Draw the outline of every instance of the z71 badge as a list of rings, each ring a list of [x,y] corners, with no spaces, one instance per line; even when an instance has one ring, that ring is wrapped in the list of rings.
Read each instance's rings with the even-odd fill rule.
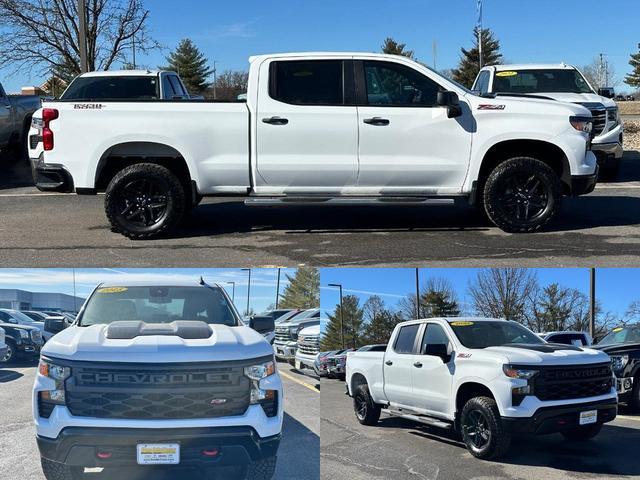
[[[74,104],[74,109],[85,109],[92,110],[97,109],[101,109],[105,106],[102,104],[95,104],[92,103],[88,104]]]
[[[502,104],[503,105],[495,104],[482,104],[478,106],[478,110],[504,110],[506,106]]]

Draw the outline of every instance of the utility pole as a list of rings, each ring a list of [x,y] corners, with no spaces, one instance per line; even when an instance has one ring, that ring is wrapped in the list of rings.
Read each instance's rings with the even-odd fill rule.
[[[248,283],[246,311],[246,316],[250,315],[249,314],[250,304],[250,296],[251,276],[251,269],[249,268],[242,268],[241,271],[248,271]]]
[[[333,287],[339,288],[340,298],[340,310],[341,332],[341,339],[342,349],[345,349],[344,328],[343,305],[343,290],[341,284],[328,284],[328,286]],[[353,339],[354,345],[355,343],[355,331],[354,329]],[[355,350],[355,345],[354,347]]]
[[[215,59],[213,62],[213,75],[214,79],[213,86],[213,97],[215,101],[217,98],[217,91],[216,93],[217,85],[217,62]]]
[[[78,312],[77,308],[76,285],[76,281],[75,268],[72,269],[73,275],[73,293],[74,301],[73,299],[74,305],[74,313],[77,314]]]
[[[78,0],[79,34],[79,43],[80,63],[81,73],[85,73],[89,71],[87,52],[87,23],[86,25],[87,18],[86,5],[85,0]]]
[[[416,298],[415,304],[416,310],[416,319],[420,319],[420,298],[419,277],[419,269],[415,267],[415,276]]]
[[[276,292],[275,307],[276,311],[278,309],[279,301],[279,296],[280,280],[281,268],[278,268],[277,271],[277,287]]]
[[[432,51],[433,57],[433,69],[436,70],[437,70],[437,43],[435,39],[433,39]]]
[[[590,317],[589,332],[592,338],[595,338],[595,333],[596,301],[595,291],[596,279],[596,273],[595,268],[591,268],[590,271]]]

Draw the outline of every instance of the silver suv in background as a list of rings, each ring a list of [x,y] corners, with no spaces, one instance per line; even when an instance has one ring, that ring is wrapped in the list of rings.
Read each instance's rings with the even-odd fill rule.
[[[276,324],[276,331],[274,345],[274,351],[277,359],[289,362],[293,364],[297,349],[298,334],[303,329],[307,327],[320,324],[320,309],[316,308],[302,311],[290,318]]]

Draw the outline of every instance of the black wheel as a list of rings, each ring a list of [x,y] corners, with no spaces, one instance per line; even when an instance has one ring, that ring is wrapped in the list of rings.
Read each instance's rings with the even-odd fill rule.
[[[561,432],[564,437],[568,440],[575,441],[585,441],[593,438],[598,435],[602,428],[603,423],[597,423],[583,426]]]
[[[141,163],[129,166],[117,173],[108,185],[105,198],[105,212],[114,230],[132,239],[147,239],[159,236],[176,225],[184,214],[185,196],[184,188],[178,179],[171,171],[164,167],[156,164]]]
[[[549,166],[537,159],[526,157],[515,157],[507,160],[499,164],[490,174],[484,187],[483,199],[486,212],[490,220],[501,229],[507,232],[533,232],[540,229],[557,215],[560,210],[562,190],[559,177]]]
[[[8,340],[5,341],[7,348],[7,350],[4,356],[0,358],[0,363],[7,363],[7,364],[12,362],[15,361],[16,357],[16,350],[15,346],[12,341]]]
[[[367,384],[361,384],[356,388],[353,399],[354,410],[359,423],[364,425],[373,426],[378,423],[381,413],[381,407],[373,402]]]
[[[256,461],[250,463],[247,467],[245,476],[246,480],[271,480],[275,474],[277,459],[276,455]]]
[[[463,408],[460,420],[460,425],[462,438],[470,453],[477,458],[484,459],[492,459],[497,458],[505,454],[511,445],[511,434],[503,430],[499,411],[494,399],[486,397],[476,397],[469,400]]]
[[[60,463],[51,461],[41,457],[41,464],[44,475],[47,480],[73,480],[79,478],[84,469],[81,467],[73,467]]]

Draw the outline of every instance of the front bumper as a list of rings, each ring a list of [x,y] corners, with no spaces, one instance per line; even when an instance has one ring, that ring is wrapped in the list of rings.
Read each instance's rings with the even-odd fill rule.
[[[282,343],[274,342],[274,352],[276,357],[280,359],[289,360],[294,360],[296,355],[297,347],[297,342]]]
[[[618,394],[619,402],[626,403],[630,401],[632,397],[631,396],[633,391],[634,381],[634,377],[625,377],[621,378],[616,378],[616,389]]]
[[[261,438],[252,427],[237,427],[190,428],[170,429],[72,427],[64,428],[55,440],[40,436],[36,437],[40,454],[43,458],[73,466],[96,467],[119,466],[137,465],[136,446],[142,443],[178,443],[180,447],[180,465],[204,465],[217,466],[244,465],[250,462],[276,455],[282,435]],[[212,457],[204,455],[202,450],[217,450],[218,454]],[[111,453],[110,458],[98,458],[99,453]]]
[[[537,435],[555,433],[579,427],[579,413],[585,411],[594,410],[598,410],[597,419],[597,423],[606,423],[614,420],[617,414],[617,402],[615,398],[600,401],[569,405],[549,407],[543,407],[536,410],[533,416],[520,418],[514,417],[501,417],[503,428],[509,432],[518,433],[528,433]]]
[[[16,350],[20,355],[27,356],[38,356],[42,347],[42,344],[26,343],[24,341],[16,345]]]
[[[598,144],[594,143],[591,145],[591,149],[596,156],[599,167],[605,167],[620,160],[624,154],[623,146],[621,142],[614,142],[612,143],[606,143]]]
[[[595,188],[597,182],[598,176],[599,167],[597,165],[596,170],[593,174],[587,175],[575,175],[571,176],[571,196],[578,196],[588,194],[592,192]]]
[[[315,370],[315,365],[316,355],[307,355],[297,352],[295,358],[295,364],[296,368],[306,368]]]
[[[33,180],[36,187],[42,191],[54,191],[58,192],[69,193],[74,191],[74,186],[72,177],[68,171],[61,165],[49,164],[45,164],[42,157],[30,159]]]

